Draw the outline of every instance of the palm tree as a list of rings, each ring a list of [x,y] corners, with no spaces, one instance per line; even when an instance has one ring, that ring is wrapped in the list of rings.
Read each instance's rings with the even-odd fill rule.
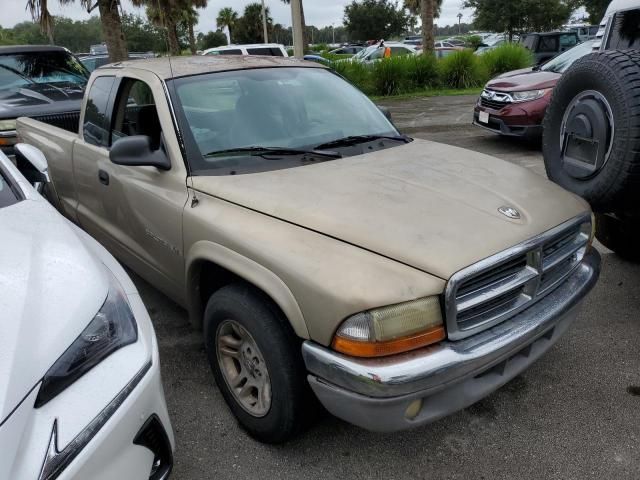
[[[416,16],[421,14],[421,0],[404,0],[404,8],[408,10],[411,14]],[[443,0],[437,0],[434,13],[434,18],[439,18],[441,11]]]
[[[192,6],[182,11],[183,21],[187,27],[189,40],[190,49],[193,56],[197,53],[196,39],[194,30],[194,26],[198,23],[199,14],[195,8]]]
[[[423,53],[428,54],[433,53],[435,48],[434,41],[434,34],[433,30],[435,13],[434,8],[434,0],[420,0],[421,6],[422,34]]]
[[[180,46],[178,38],[178,25],[184,21],[185,17],[185,11],[191,8],[204,8],[207,4],[207,0],[132,0],[133,5],[140,7],[146,6],[146,13],[149,20],[153,23],[167,30],[167,36],[169,51],[170,55],[180,55]]]
[[[95,0],[80,0],[81,5],[89,13],[97,6],[99,10],[103,36],[108,50],[110,61],[114,62],[125,60],[128,56],[127,46],[122,26],[119,10],[119,0]],[[48,36],[51,43],[53,43],[53,18],[48,9],[48,0],[27,0],[27,7],[34,21],[39,23],[41,30]],[[60,4],[66,5],[74,2],[74,0],[58,0]]]
[[[232,30],[236,23],[239,17],[238,13],[230,7],[226,7],[221,9],[218,14],[216,21],[217,27],[221,29],[227,26],[229,33],[229,37],[230,43],[233,43]]]
[[[428,53],[432,53],[434,49],[434,36],[433,34],[434,18],[438,18],[440,14],[443,0],[404,0],[404,7],[412,14],[421,16],[423,32],[423,52]]]
[[[309,32],[307,32],[304,12],[303,1],[301,0],[300,1],[301,20],[303,33],[304,47],[303,45],[305,52],[307,49],[307,45],[309,45]],[[284,4],[290,5],[290,0],[282,0]]]

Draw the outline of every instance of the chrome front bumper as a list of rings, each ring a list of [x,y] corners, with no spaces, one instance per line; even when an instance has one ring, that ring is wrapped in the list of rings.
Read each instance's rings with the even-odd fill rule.
[[[371,430],[386,431],[400,430],[431,422],[468,406],[489,394],[523,371],[552,346],[568,327],[576,315],[578,305],[596,283],[600,268],[600,255],[592,248],[582,262],[561,286],[530,307],[508,320],[480,333],[459,341],[447,341],[405,354],[376,359],[363,359],[345,356],[310,341],[304,342],[302,350],[310,384],[322,404],[333,414],[351,423]],[[407,415],[407,408],[418,399],[422,401],[417,414]]]

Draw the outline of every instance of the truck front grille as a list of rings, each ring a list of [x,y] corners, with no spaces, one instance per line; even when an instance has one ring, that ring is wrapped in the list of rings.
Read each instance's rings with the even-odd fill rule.
[[[33,117],[34,119],[63,129],[72,132],[77,133],[79,129],[80,112],[67,112],[63,113],[42,115]]]
[[[483,260],[454,274],[449,281],[445,293],[446,320],[449,340],[456,340],[464,338],[495,325],[512,317],[558,287],[580,262],[585,254],[591,230],[590,217],[580,216],[543,234]]]

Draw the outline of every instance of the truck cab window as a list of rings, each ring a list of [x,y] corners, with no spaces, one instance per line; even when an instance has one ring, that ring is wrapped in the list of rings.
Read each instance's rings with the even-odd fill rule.
[[[87,98],[83,127],[83,137],[86,142],[94,145],[107,147],[109,144],[109,135],[108,126],[109,116],[107,110],[111,89],[116,78],[112,76],[104,76],[96,78],[91,86]]]
[[[124,79],[121,85],[114,110],[114,119],[112,132],[112,143],[123,137],[137,135],[150,136],[154,150],[159,148],[161,139],[161,127],[153,95],[149,86],[143,81],[131,79]]]

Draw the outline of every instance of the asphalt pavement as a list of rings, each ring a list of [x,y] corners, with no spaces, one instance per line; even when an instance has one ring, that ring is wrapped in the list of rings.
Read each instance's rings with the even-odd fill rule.
[[[238,427],[216,387],[206,359],[201,333],[191,329],[186,312],[134,275],[134,279],[151,314],[159,340],[164,387],[177,442],[173,480],[232,479],[366,479],[640,479],[640,305],[640,266],[626,262],[597,244],[603,259],[601,278],[569,332],[530,369],[482,401],[450,417],[412,431],[389,434],[367,432],[327,415],[305,434],[283,446],[266,446],[251,439]],[[469,125],[475,97],[437,97],[388,102],[398,126],[412,136],[447,143],[498,156],[544,174],[540,146],[501,138]]]

